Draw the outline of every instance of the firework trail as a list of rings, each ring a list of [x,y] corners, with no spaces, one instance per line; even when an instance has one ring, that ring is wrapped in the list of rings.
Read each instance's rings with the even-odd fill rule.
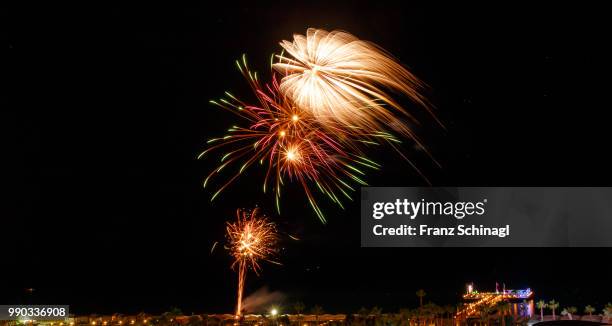
[[[277,251],[276,245],[278,240],[277,231],[274,223],[270,222],[266,217],[260,214],[258,208],[251,210],[237,210],[237,221],[233,223],[227,223],[226,234],[229,244],[229,250],[234,260],[232,266],[238,273],[238,282],[237,297],[236,316],[240,316],[242,311],[242,304],[243,292],[246,278],[247,270],[251,269],[258,275],[261,268],[259,262],[263,260],[277,264],[279,263],[272,260]]]
[[[392,126],[399,132],[414,138],[410,128],[398,120],[397,112],[410,117],[412,116],[392,98],[389,91],[403,94],[419,105],[429,110],[428,102],[421,94],[424,84],[383,49],[372,43],[361,40],[348,33],[340,31],[329,32],[319,29],[309,28],[305,36],[296,34],[292,42],[284,40],[280,44],[290,56],[277,55],[279,62],[273,64],[274,69],[284,76],[280,83],[280,91],[294,101],[298,106],[310,112],[319,119],[337,121],[347,126],[356,126],[372,132],[378,132]]]
[[[366,186],[364,169],[379,169],[380,165],[364,154],[374,145],[389,144],[422,176],[426,179],[398,146],[401,137],[408,137],[429,154],[415,134],[401,118],[411,115],[388,94],[401,93],[431,112],[426,100],[421,94],[423,84],[413,75],[382,49],[371,43],[360,40],[345,32],[308,29],[306,36],[294,35],[294,42],[284,41],[280,44],[289,54],[272,55],[271,60],[271,78],[269,83],[261,82],[257,73],[249,69],[244,55],[236,64],[251,88],[257,100],[255,104],[246,103],[228,92],[221,98],[210,102],[239,116],[248,126],[231,126],[225,136],[209,140],[210,147],[197,157],[202,158],[209,152],[221,148],[226,150],[220,158],[221,164],[205,178],[204,188],[213,182],[213,177],[237,164],[234,175],[219,185],[211,200],[213,200],[248,168],[256,163],[263,166],[266,172],[263,182],[263,191],[272,190],[279,215],[282,188],[289,181],[296,182],[302,187],[311,207],[322,222],[327,221],[315,198],[317,190],[343,209],[343,200],[350,200],[356,185]]]

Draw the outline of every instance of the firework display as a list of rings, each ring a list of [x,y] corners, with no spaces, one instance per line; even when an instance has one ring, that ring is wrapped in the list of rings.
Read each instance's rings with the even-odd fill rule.
[[[327,221],[314,195],[318,191],[343,208],[343,200],[350,199],[356,185],[366,185],[364,169],[379,169],[380,165],[365,155],[374,145],[387,144],[396,149],[401,137],[408,137],[423,147],[410,128],[401,119],[409,115],[387,92],[398,92],[406,95],[415,102],[430,110],[420,91],[423,86],[419,80],[383,50],[375,45],[358,39],[345,32],[308,29],[306,36],[295,35],[293,42],[284,41],[280,44],[289,54],[272,55],[271,78],[267,83],[260,81],[259,75],[249,68],[245,56],[235,64],[248,82],[257,100],[256,104],[245,103],[227,91],[224,97],[211,103],[230,111],[246,121],[247,126],[231,126],[225,136],[209,140],[210,147],[200,154],[199,159],[217,148],[227,149],[220,158],[221,164],[204,179],[204,187],[208,186],[214,177],[233,164],[235,173],[231,177],[220,184],[210,200],[213,200],[249,167],[255,164],[263,166],[266,170],[262,188],[265,194],[270,189],[274,194],[277,210],[280,214],[281,191],[286,182],[296,182],[302,187],[311,207],[322,222]]]
[[[422,82],[382,49],[374,44],[358,39],[352,35],[341,31],[328,32],[323,30],[310,28],[305,35],[295,35],[293,42],[282,41],[281,45],[291,57],[278,55],[279,62],[273,64],[274,69],[284,76],[279,84],[281,92],[292,99],[296,105],[311,113],[319,119],[340,121],[343,125],[363,128],[369,132],[378,132],[386,129],[390,125],[395,126],[396,131],[410,135],[410,129],[398,119],[397,115],[390,108],[405,115],[410,116],[387,92],[394,91],[404,94],[423,107],[428,108],[427,102],[420,92],[423,88]]]
[[[251,210],[237,210],[237,221],[233,223],[227,223],[226,231],[226,235],[228,239],[230,252],[234,260],[232,266],[233,269],[237,270],[238,278],[236,316],[240,315],[242,311],[242,300],[247,271],[249,268],[258,274],[261,268],[259,263],[261,260],[277,263],[272,260],[277,250],[276,245],[278,238],[275,224],[269,221],[265,216],[261,215],[258,209]]]

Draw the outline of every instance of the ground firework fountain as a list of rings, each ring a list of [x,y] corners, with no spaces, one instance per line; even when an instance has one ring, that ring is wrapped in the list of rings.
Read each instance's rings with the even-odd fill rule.
[[[240,316],[242,311],[242,300],[247,271],[250,269],[259,274],[261,267],[259,263],[262,260],[278,264],[273,258],[276,253],[276,245],[278,238],[275,224],[271,222],[256,209],[250,210],[237,210],[237,220],[233,223],[227,223],[227,236],[229,243],[230,252],[234,259],[232,266],[233,269],[237,270],[238,278],[236,316]]]

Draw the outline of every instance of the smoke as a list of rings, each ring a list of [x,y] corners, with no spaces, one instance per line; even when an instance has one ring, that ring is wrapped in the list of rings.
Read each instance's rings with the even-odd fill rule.
[[[245,312],[250,313],[262,311],[268,308],[273,304],[277,304],[285,299],[285,295],[278,291],[274,291],[270,292],[266,285],[253,293],[247,297],[243,300],[242,307]]]

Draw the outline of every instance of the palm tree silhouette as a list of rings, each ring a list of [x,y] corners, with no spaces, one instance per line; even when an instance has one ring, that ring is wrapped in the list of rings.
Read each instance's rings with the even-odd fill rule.
[[[559,306],[559,303],[554,300],[551,300],[548,304],[549,309],[553,310],[552,311],[553,320],[556,320],[556,313],[555,315],[556,310]]]
[[[297,316],[298,325],[301,325],[301,321],[303,317],[302,314],[304,311],[305,310],[305,306],[303,302],[299,301],[294,303],[293,308],[294,312],[298,315]]]
[[[563,310],[565,310],[570,320],[573,320],[573,313],[574,315],[577,311],[577,308],[573,306],[569,306],[571,307],[567,307]]]
[[[411,325],[412,312],[410,309],[406,308],[402,308],[399,310],[398,319],[398,323],[396,323],[400,326],[407,326]]]
[[[544,309],[548,307],[547,303],[543,300],[539,300],[536,305],[539,310],[540,308],[540,315],[541,319],[539,320],[543,321],[543,313]]]
[[[588,313],[590,317],[591,316],[593,315],[591,314],[597,310],[592,306],[590,305],[587,305],[584,309],[585,313]]]
[[[511,308],[511,304],[509,302],[503,301],[497,305],[498,311],[500,315],[501,319],[501,325],[504,326],[506,325],[506,320],[505,318],[507,313],[510,309]]]
[[[423,305],[423,297],[427,296],[426,295],[426,292],[422,289],[420,289],[416,291],[416,295],[419,299],[420,306],[422,307]]]
[[[315,315],[316,320],[316,324],[319,325],[319,316],[325,313],[322,307],[318,305],[315,305],[311,310],[311,314]]]
[[[294,303],[293,307],[294,311],[298,316],[301,315],[305,308],[305,304],[299,301],[295,303]]]
[[[483,306],[480,310],[480,318],[481,326],[484,321],[484,325],[488,325],[489,317],[490,317],[491,309],[489,306]]]
[[[383,324],[382,315],[382,309],[376,306],[372,308],[369,313],[372,317],[374,320],[374,324],[375,326],[379,326]]]

